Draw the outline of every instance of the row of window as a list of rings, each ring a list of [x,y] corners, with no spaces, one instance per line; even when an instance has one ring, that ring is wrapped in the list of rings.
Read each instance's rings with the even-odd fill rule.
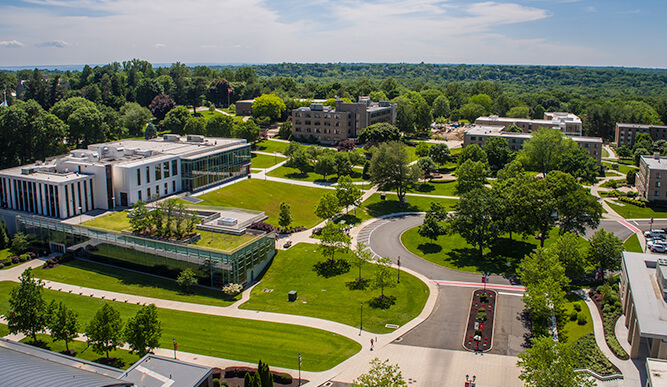
[[[315,128],[314,133],[336,134],[340,134],[340,130],[336,129],[326,129]],[[302,132],[301,128],[297,127],[296,129],[295,127],[295,132]],[[306,128],[306,132],[308,133],[312,133],[313,132],[310,128]],[[348,130],[349,134],[350,130]]]
[[[73,183],[62,186],[38,183],[30,181],[0,178],[0,201],[3,207],[7,207],[21,211],[29,212],[48,216],[61,217],[60,198],[60,186],[65,194],[65,199],[66,211],[63,215],[67,217],[89,211],[94,208],[93,197],[94,197],[92,180]],[[13,193],[13,200],[10,194]]]
[[[163,163],[159,163],[154,165],[154,180],[157,181],[163,178],[167,178],[171,175],[175,176],[178,175],[178,160],[172,160],[171,163],[168,161]],[[150,184],[151,180],[151,176],[150,171],[151,166],[145,166],[145,182]],[[137,185],[141,186],[142,182],[142,177],[141,168],[137,168],[136,173],[137,181]]]
[[[307,113],[296,112],[294,117],[319,118],[330,118],[339,119],[341,118],[341,114],[324,113],[315,113],[305,112]]]
[[[151,197],[151,188],[147,188],[146,191],[146,200],[151,200],[154,198],[159,198],[161,195],[160,190],[160,186],[156,184],[155,189],[155,197]],[[164,188],[163,195],[167,195],[170,194],[169,190],[168,189],[168,183],[164,182]],[[144,201],[142,190],[138,190],[138,200],[143,201]],[[171,194],[172,193],[176,192],[176,181],[172,181],[172,187]]]

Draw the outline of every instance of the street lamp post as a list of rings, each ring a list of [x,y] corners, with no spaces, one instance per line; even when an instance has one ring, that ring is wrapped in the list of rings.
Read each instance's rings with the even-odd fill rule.
[[[359,335],[360,337],[362,332],[363,326],[363,302],[361,302],[360,305],[360,328]]]
[[[174,337],[172,340],[173,341],[174,355],[174,359],[178,358],[177,357],[176,355],[177,347],[177,343]]]
[[[298,354],[299,366],[299,380],[298,384],[300,387],[301,383],[301,372],[302,358],[300,353]]]
[[[400,283],[400,269],[401,267],[400,256],[398,256],[397,263],[398,268],[397,269],[397,283]]]

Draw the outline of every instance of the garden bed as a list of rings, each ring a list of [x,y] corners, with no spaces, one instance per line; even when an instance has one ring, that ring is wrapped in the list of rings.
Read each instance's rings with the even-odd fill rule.
[[[626,360],[630,357],[620,344],[615,334],[615,326],[618,319],[622,314],[619,304],[618,307],[603,306],[603,295],[597,291],[590,290],[589,295],[595,304],[599,313],[603,320],[604,335],[607,345],[615,356],[622,360]]]
[[[488,351],[492,348],[493,332],[493,327],[497,295],[495,291],[491,290],[476,289],[473,293],[468,321],[465,336],[463,341],[463,345],[466,350],[478,352],[484,352]]]

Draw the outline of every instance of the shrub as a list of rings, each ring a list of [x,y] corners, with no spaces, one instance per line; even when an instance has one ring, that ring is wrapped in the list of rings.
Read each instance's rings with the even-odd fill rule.
[[[290,374],[286,373],[282,373],[272,372],[273,377],[273,381],[278,384],[292,384],[293,380],[292,376]]]
[[[577,321],[578,325],[585,325],[587,322],[585,315],[583,313],[578,315]]]
[[[356,147],[356,142],[353,140],[345,140],[339,142],[337,148],[338,151],[346,152],[353,151]]]
[[[12,264],[18,264],[19,262],[20,261],[18,256],[12,256],[11,259]]]
[[[20,263],[21,262],[27,262],[25,261],[29,260],[30,256],[27,254],[23,254],[19,256]]]
[[[576,340],[572,345],[579,357],[577,368],[587,368],[603,375],[609,375],[617,372],[611,363],[602,353],[595,342],[595,338],[593,333],[589,333]]]
[[[582,308],[581,304],[577,303],[575,303],[574,306],[574,310],[578,312],[579,312],[583,309]]]
[[[569,319],[570,317],[570,321],[574,321],[577,320],[577,313],[576,311],[572,311],[570,314]]]
[[[477,336],[481,336],[482,334],[482,330],[480,329],[475,329],[474,331],[474,335]]]
[[[251,229],[267,232],[267,233],[271,232],[275,230],[274,226],[268,223],[264,222],[256,222],[251,224],[248,228]]]
[[[485,303],[487,300],[487,295],[486,293],[482,293],[481,295],[480,293],[479,299],[480,297],[480,302]]]
[[[221,385],[220,380],[218,378],[214,378],[212,381],[213,385],[213,387],[220,387]]]
[[[4,264],[0,262],[0,268],[1,270],[4,266]]]
[[[477,315],[477,320],[480,321],[485,321],[487,317],[486,312],[482,311],[479,311]]]
[[[484,312],[485,314],[486,310],[484,307],[480,307],[478,310],[478,312]]]
[[[242,285],[233,283],[226,284],[228,285],[222,287],[222,291],[227,295],[233,297],[240,293],[243,289]]]

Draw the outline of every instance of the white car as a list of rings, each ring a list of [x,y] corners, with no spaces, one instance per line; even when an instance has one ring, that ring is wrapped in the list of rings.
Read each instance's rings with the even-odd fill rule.
[[[667,253],[667,246],[666,246],[663,244],[654,244],[654,245],[650,247],[651,252],[658,253]]]
[[[649,247],[656,246],[654,245],[659,245],[666,246],[666,242],[661,239],[657,238],[653,239],[647,239],[646,241],[646,245]]]
[[[648,231],[644,232],[645,239],[646,238],[656,238],[665,239],[667,235],[664,230],[651,230],[653,231]]]

